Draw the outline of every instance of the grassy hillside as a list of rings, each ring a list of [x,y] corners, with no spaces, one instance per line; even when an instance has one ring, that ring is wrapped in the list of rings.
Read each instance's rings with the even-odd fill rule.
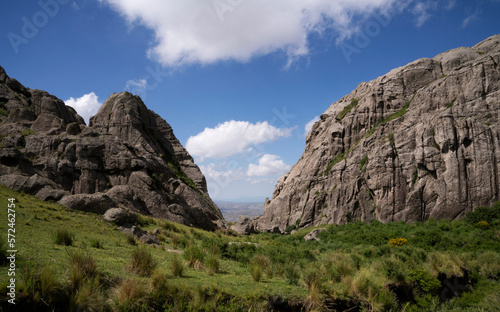
[[[303,236],[314,229],[304,229],[292,235],[262,234],[243,237],[221,232],[207,232],[153,218],[139,217],[139,226],[148,231],[159,229],[160,247],[147,246],[118,231],[116,226],[93,214],[67,210],[58,204],[45,202],[0,186],[2,261],[0,305],[5,311],[294,311],[329,311],[350,309],[356,311],[497,311],[500,304],[500,203],[491,208],[480,208],[461,221],[433,221],[410,224],[354,223],[338,226],[324,226],[325,230],[319,234],[321,241],[304,241]],[[8,304],[6,290],[9,283],[6,239],[9,226],[7,216],[8,198],[15,198],[16,298],[16,306]]]

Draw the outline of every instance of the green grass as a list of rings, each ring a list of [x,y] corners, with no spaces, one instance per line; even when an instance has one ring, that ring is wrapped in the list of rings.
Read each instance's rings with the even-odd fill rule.
[[[71,246],[73,242],[74,236],[74,235],[67,230],[65,229],[58,229],[53,235],[53,240],[56,244],[64,246]]]
[[[32,134],[36,134],[36,132],[28,128],[21,130],[21,132],[20,132],[22,136],[28,136]]]
[[[409,107],[413,101],[416,95],[417,94],[414,94],[410,101],[405,104],[401,109],[394,113],[390,115],[386,118],[376,123],[374,127],[373,127],[366,133],[364,137],[366,138],[372,135],[375,131],[379,125],[387,123],[395,119],[402,117],[407,111]]]
[[[346,105],[342,111],[338,114],[336,118],[339,122],[340,121],[354,108],[358,105],[359,101],[359,99],[353,98],[350,103],[351,104]]]
[[[7,117],[9,116],[9,112],[6,110],[0,107],[0,115]]]
[[[447,108],[449,108],[453,107],[454,104],[456,100],[456,98],[452,100],[447,106]]]
[[[330,172],[333,167],[333,166],[346,159],[347,152],[343,152],[343,153],[338,154],[328,165],[324,173],[326,175]]]
[[[320,235],[321,241],[304,241],[303,237],[314,228],[300,229],[293,236],[263,233],[249,236],[229,236],[221,232],[208,232],[153,218],[141,219],[142,228],[149,231],[157,227],[163,236],[160,247],[147,246],[139,242],[134,247],[127,242],[127,236],[95,214],[73,211],[0,186],[0,206],[7,207],[7,198],[16,197],[16,238],[18,279],[17,284],[18,311],[43,310],[49,305],[65,311],[87,310],[110,311],[269,311],[269,299],[277,298],[296,303],[306,311],[314,310],[321,311],[332,305],[343,303],[361,310],[390,311],[494,311],[500,301],[499,279],[500,275],[500,204],[478,208],[461,221],[431,220],[407,224],[403,222],[383,224],[377,221],[367,223],[355,222],[344,225],[328,225]],[[460,297],[440,303],[440,294],[445,290],[441,279],[465,277],[471,280]],[[52,235],[58,229],[70,229],[73,239],[72,244],[67,246],[55,244]],[[0,274],[0,285],[6,289],[8,275]],[[388,244],[395,238],[406,238],[406,244]],[[0,232],[6,233],[8,225],[0,222]],[[0,306],[5,307],[5,291],[0,296]],[[166,250],[180,248],[184,255]],[[411,298],[410,302],[401,295],[403,291]],[[95,248],[95,242],[102,242],[101,248]],[[5,256],[5,243],[0,250]],[[6,273],[6,262],[1,269]]]
[[[361,159],[359,167],[360,172],[361,171],[367,172],[366,171],[366,167],[364,167],[368,164],[369,160],[368,156],[366,155]]]
[[[154,258],[149,250],[145,248],[139,247],[132,252],[130,260],[126,268],[128,272],[136,274],[140,276],[150,276],[156,267],[157,266],[157,262]]]

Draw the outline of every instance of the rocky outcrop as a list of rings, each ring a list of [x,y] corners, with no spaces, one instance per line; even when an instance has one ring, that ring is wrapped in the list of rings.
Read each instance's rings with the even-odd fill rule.
[[[432,218],[458,219],[479,205],[489,205],[500,199],[500,122],[500,36],[496,35],[470,48],[460,48],[443,53],[431,59],[424,58],[394,70],[370,82],[361,83],[353,92],[330,106],[308,134],[305,151],[296,165],[278,181],[272,199],[266,201],[264,214],[255,221],[260,231],[275,231],[277,226],[282,233],[290,225],[296,225],[300,228],[322,224],[335,223],[340,224],[352,221],[377,219],[383,222],[398,221],[422,221]]]
[[[320,229],[315,229],[310,232],[309,233],[305,235],[303,239],[306,241],[320,241],[319,234],[327,229],[322,228]]]
[[[244,216],[240,216],[240,221],[234,224],[230,227],[230,229],[241,235],[248,235],[257,233],[257,232],[252,221],[249,217]]]
[[[160,241],[159,240],[156,236],[145,231],[140,228],[140,227],[129,224],[125,224],[117,229],[124,233],[131,236],[140,241],[146,244],[155,245],[160,245]]]
[[[19,191],[27,192],[45,200],[59,201],[69,208],[89,211],[102,214],[111,208],[122,206],[139,213],[209,230],[217,228],[216,222],[223,219],[221,212],[209,197],[205,178],[192,158],[176,138],[170,125],[154,112],[148,109],[139,97],[126,92],[111,95],[102,106],[97,114],[91,118],[88,127],[76,112],[62,101],[44,91],[27,89],[15,79],[9,78],[0,66],[0,179],[0,183]]]
[[[137,218],[135,214],[122,208],[112,208],[110,209],[109,209],[104,213],[103,218],[107,221],[113,222],[119,225],[130,224],[134,224],[137,220]]]

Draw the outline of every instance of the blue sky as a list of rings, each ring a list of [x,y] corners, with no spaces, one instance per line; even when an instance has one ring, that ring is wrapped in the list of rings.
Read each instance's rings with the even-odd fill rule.
[[[8,1],[1,5],[0,64],[8,73],[28,87],[46,90],[72,105],[86,118],[95,113],[110,94],[126,90],[141,96],[148,107],[158,113],[172,126],[177,137],[188,150],[207,177],[210,195],[216,200],[261,201],[272,195],[277,178],[288,171],[304,151],[306,127],[336,101],[353,90],[361,82],[371,80],[421,57],[432,57],[451,48],[473,45],[500,31],[500,0],[402,0],[358,0],[346,1],[324,0],[147,0],[53,0],[27,1]]]

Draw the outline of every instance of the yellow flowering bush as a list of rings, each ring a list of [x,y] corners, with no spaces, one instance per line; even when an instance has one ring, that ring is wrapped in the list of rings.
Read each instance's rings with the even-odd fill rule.
[[[476,225],[481,228],[484,229],[488,229],[490,225],[487,221],[479,221]]]
[[[402,246],[407,245],[408,241],[408,240],[404,238],[400,238],[399,237],[391,239],[390,238],[389,244],[391,247]]]

